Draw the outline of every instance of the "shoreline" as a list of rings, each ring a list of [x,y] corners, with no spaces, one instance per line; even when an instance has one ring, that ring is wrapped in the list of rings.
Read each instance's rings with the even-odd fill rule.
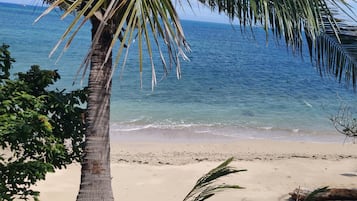
[[[325,186],[347,188],[357,188],[357,144],[297,142],[293,141],[256,140],[236,140],[219,138],[220,140],[211,139],[207,141],[167,139],[158,142],[142,139],[112,139],[111,146],[111,165],[113,189],[115,200],[137,201],[136,200],[180,201],[194,185],[198,178],[231,156],[236,157],[231,165],[239,169],[247,169],[247,172],[242,172],[224,179],[223,182],[240,185],[246,188],[239,190],[230,190],[218,194],[209,200],[214,201],[222,200],[229,201],[242,200],[246,201],[265,200],[270,201],[285,200],[289,197],[288,193],[299,187],[311,190],[317,188]],[[75,200],[79,186],[80,174],[80,164],[72,164],[66,169],[47,176],[45,181],[39,183],[36,189],[41,191],[40,199],[44,201]]]
[[[288,129],[279,129],[271,127],[263,127],[253,128],[237,126],[222,125],[218,126],[212,125],[197,125],[193,124],[181,125],[160,125],[150,124],[146,125],[136,124],[123,124],[111,123],[110,130],[111,128],[111,138],[117,141],[147,141],[154,142],[177,141],[181,142],[200,141],[204,141],[246,140],[262,140],[285,141],[303,142],[324,143],[349,143],[353,142],[354,138],[346,138],[343,134],[339,133],[335,130],[310,130]]]

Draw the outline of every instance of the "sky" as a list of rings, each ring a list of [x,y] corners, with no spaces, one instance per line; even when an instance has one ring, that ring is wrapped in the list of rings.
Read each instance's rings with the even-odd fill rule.
[[[187,1],[180,1],[182,2],[182,6],[181,7],[178,3],[176,6],[177,6],[177,11],[181,19],[187,20],[204,21],[220,23],[229,23],[229,18],[223,15],[219,15],[218,13],[213,13],[207,8],[203,6],[201,5],[203,4],[194,3],[194,1],[191,1],[192,9],[187,5]],[[27,5],[36,5],[41,6],[42,4],[42,0],[0,0],[0,2],[4,2],[11,3]]]

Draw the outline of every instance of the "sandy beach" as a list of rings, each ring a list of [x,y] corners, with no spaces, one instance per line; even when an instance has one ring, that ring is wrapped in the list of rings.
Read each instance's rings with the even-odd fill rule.
[[[199,177],[226,159],[233,156],[235,160],[231,165],[239,169],[247,169],[248,171],[227,177],[223,182],[231,184],[238,184],[246,189],[232,190],[223,192],[210,199],[230,201],[237,200],[247,201],[264,200],[268,201],[285,200],[289,198],[288,193],[299,187],[310,189],[326,186],[348,188],[357,188],[357,144],[347,143],[322,143],[257,140],[242,140],[225,138],[205,140],[172,140],[168,139],[160,141],[122,138],[112,140],[112,153],[111,158],[114,196],[116,200],[135,201],[139,200],[178,201],[182,200],[192,187]],[[36,187],[41,193],[40,199],[44,201],[75,200],[79,186],[80,176],[80,164],[73,164],[66,169],[47,176],[46,181],[40,182]]]

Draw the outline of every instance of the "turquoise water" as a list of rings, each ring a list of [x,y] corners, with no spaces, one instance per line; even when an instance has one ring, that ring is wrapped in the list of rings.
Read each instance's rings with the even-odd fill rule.
[[[328,77],[321,78],[318,72],[310,62],[307,50],[303,50],[303,58],[294,55],[288,51],[282,42],[279,46],[273,39],[266,45],[264,32],[255,28],[255,41],[249,33],[241,33],[238,27],[234,28],[230,25],[187,21],[182,21],[186,36],[191,46],[192,52],[188,54],[190,62],[182,62],[182,79],[177,80],[174,70],[167,78],[161,80],[155,90],[151,92],[151,81],[150,64],[144,73],[144,87],[140,90],[140,85],[136,47],[133,47],[124,71],[117,70],[113,81],[112,108],[111,119],[113,136],[158,133],[167,136],[181,135],[183,133],[190,135],[222,135],[243,138],[267,138],[293,140],[328,141],[338,141],[344,138],[338,134],[327,118],[336,113],[341,103],[353,104],[356,97],[352,90]],[[86,26],[69,49],[56,64],[58,53],[52,58],[48,58],[49,53],[67,26],[69,20],[61,21],[59,11],[44,18],[37,24],[31,25],[44,8],[39,7],[23,6],[0,3],[0,41],[11,45],[12,56],[18,61],[14,64],[16,71],[25,70],[32,64],[38,64],[47,69],[58,69],[63,78],[55,87],[70,89],[80,87],[81,80],[77,80],[76,85],[72,86],[77,70],[90,44],[90,27]],[[157,71],[159,78],[163,74],[158,60]]]

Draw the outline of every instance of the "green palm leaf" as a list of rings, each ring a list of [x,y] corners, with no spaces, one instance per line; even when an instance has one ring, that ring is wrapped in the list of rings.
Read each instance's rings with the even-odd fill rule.
[[[309,44],[310,54],[314,59],[313,61],[316,62],[321,75],[333,75],[339,82],[344,81],[348,85],[352,84],[353,88],[356,89],[357,74],[356,69],[357,71],[357,26],[352,26],[339,22],[338,38],[331,29],[326,29],[326,31],[320,35],[315,43],[308,40]]]
[[[304,26],[309,28],[305,30],[314,38],[316,38],[324,28],[321,17],[323,13],[328,13],[328,9],[326,6],[326,1],[316,0],[199,0],[200,2],[209,7],[214,11],[217,11],[225,14],[229,17],[231,21],[238,20],[240,25],[243,27],[259,26],[263,27],[268,37],[269,32],[271,31],[275,37],[284,39],[287,45],[291,47],[294,51],[301,50],[302,46]],[[336,25],[334,21],[331,21],[331,26],[335,27]]]
[[[221,184],[216,184],[216,182],[221,178],[238,172],[247,171],[244,169],[239,170],[232,167],[228,165],[233,161],[233,157],[228,159],[217,167],[213,169],[199,179],[198,180],[195,185],[192,189],[186,196],[183,201],[202,201],[207,199],[219,192],[223,190],[230,189],[241,189],[244,188],[237,185]]]
[[[262,26],[267,34],[271,31],[276,38],[285,40],[287,46],[291,48],[293,52],[298,52],[302,53],[304,38],[306,38],[311,60],[317,66],[320,71],[321,75],[333,75],[340,81],[344,79],[347,84],[352,83],[354,88],[356,88],[357,76],[356,70],[357,60],[357,26],[344,25],[342,21],[337,19],[336,14],[343,14],[351,19],[355,16],[352,8],[343,0],[246,0],[199,0],[200,2],[209,7],[214,11],[225,13],[232,21],[237,19],[242,27]]]
[[[85,71],[90,63],[90,59],[93,53],[92,50],[105,26],[113,26],[113,40],[107,54],[106,61],[107,63],[112,51],[119,38],[120,45],[118,52],[115,58],[115,63],[114,67],[117,67],[122,56],[125,48],[129,48],[134,41],[139,41],[139,64],[138,68],[141,75],[143,68],[143,44],[146,44],[147,53],[150,59],[152,71],[152,86],[156,86],[156,77],[153,52],[154,47],[158,49],[165,73],[175,65],[177,69],[176,72],[179,79],[181,75],[180,64],[180,58],[187,60],[188,58],[184,52],[191,51],[187,43],[178,17],[174,6],[170,0],[143,0],[139,1],[133,0],[124,1],[90,0],[77,0],[73,1],[67,0],[48,0],[43,2],[51,4],[47,10],[35,21],[37,21],[50,12],[58,6],[65,10],[62,18],[67,17],[69,13],[74,13],[75,17],[50,54],[51,55],[56,51],[60,44],[67,40],[65,48],[69,46],[79,30],[85,22],[92,18],[98,18],[101,22],[97,32],[93,38],[92,47],[88,53],[80,69]],[[161,47],[163,43],[167,47],[167,51],[164,51]],[[168,53],[166,58],[164,52]],[[149,27],[152,34],[149,33]],[[169,64],[166,60],[170,60]]]
[[[320,188],[319,188],[315,190],[308,194],[306,198],[305,197],[304,201],[313,201],[315,200],[315,196],[320,193],[327,192],[329,190],[328,186]]]

